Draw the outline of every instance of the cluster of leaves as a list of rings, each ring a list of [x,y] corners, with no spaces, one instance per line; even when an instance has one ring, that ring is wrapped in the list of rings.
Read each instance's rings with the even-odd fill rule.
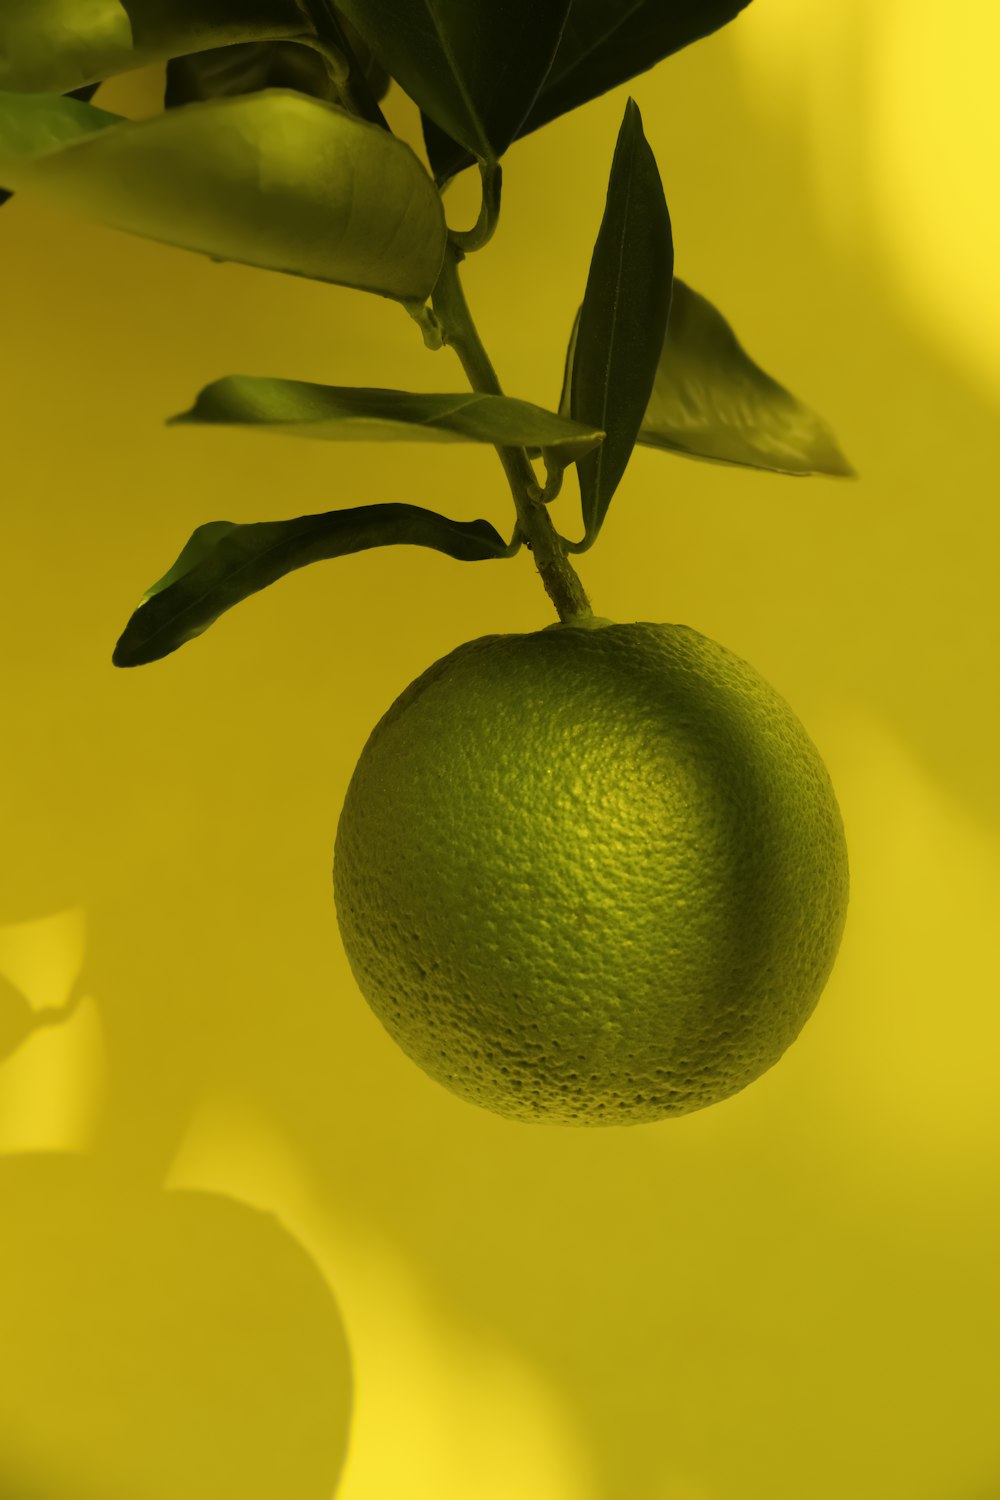
[[[460,260],[462,237],[448,233],[441,194],[454,174],[478,162],[487,192],[499,192],[499,160],[515,140],[635,76],[733,19],[750,0],[326,0],[5,0],[0,15],[0,180],[11,190],[117,228],[210,256],[364,290],[399,301],[428,328],[435,322],[425,309],[449,256]],[[563,468],[577,465],[585,531],[574,551],[593,545],[636,442],[699,458],[799,474],[851,472],[824,423],[754,364],[713,306],[674,276],[671,227],[657,166],[630,100],[612,161],[607,200],[570,346],[558,412],[491,392],[426,395],[243,376],[216,380],[174,422],[235,425],[325,440],[392,439],[481,442],[544,457],[554,494]],[[508,557],[518,550],[485,521],[459,522],[413,505],[386,503],[255,525],[215,522],[198,528],[169,572],[147,592],[116,646],[115,663],[134,666],[164,656],[203,630],[234,603],[308,562],[384,544],[428,545],[464,561]],[[167,63],[164,111],[150,120],[130,121],[90,102],[103,79],[152,62]],[[393,81],[420,106],[429,168],[387,126],[380,102]]]

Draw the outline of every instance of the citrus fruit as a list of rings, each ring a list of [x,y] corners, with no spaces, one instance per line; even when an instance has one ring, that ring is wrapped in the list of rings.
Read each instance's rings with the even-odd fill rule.
[[[408,686],[373,730],[350,781],[337,832],[334,862],[335,902],[346,955],[361,991],[390,1034],[427,1073],[462,1097],[515,1120],[582,1124],[641,1123],[691,1111],[731,1096],[770,1067],[793,1041],[813,1009],[834,962],[846,917],[848,870],[843,827],[830,779],[815,747],[783,698],[747,663],[689,627],[589,619],[527,633],[485,636],[457,647]]]

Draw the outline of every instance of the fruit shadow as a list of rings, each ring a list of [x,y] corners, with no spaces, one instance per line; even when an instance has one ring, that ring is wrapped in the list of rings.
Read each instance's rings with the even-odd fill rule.
[[[162,1158],[182,1114],[155,1111],[156,1131],[142,1125],[133,1141],[116,1100],[113,1124],[98,1118],[95,1142],[84,1111],[67,1106],[66,1090],[88,1093],[88,1079],[74,1076],[92,1060],[84,1048],[75,1071],[54,1066],[75,1028],[101,1013],[87,993],[95,971],[90,964],[69,982],[65,1004],[33,1005],[31,995],[5,975],[0,985],[0,1432],[0,1494],[24,1500],[173,1500],[182,1494],[196,1500],[274,1500],[331,1500],[346,1456],[352,1403],[351,1359],[339,1307],[316,1262],[276,1218],[220,1193],[161,1189]],[[19,969],[51,978],[59,963],[59,919],[20,927]],[[39,1138],[40,1150],[10,1150],[10,1132]],[[52,1133],[78,1137],[75,1150],[53,1150]]]
[[[0,1492],[24,1500],[173,1500],[177,1496],[330,1499],[344,1458],[350,1402],[349,1354],[336,1306],[316,1266],[274,1219],[219,1195],[160,1191],[127,1181],[85,1157],[47,1153],[0,1159],[0,1347]]]

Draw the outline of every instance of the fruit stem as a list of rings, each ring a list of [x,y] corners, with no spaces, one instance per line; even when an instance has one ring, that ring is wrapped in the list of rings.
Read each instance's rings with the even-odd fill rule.
[[[556,531],[542,498],[543,494],[525,449],[497,444],[496,449],[507,476],[517,513],[518,529],[532,553],[535,566],[562,622],[593,615],[593,610],[580,579],[566,555],[562,539]],[[458,267],[465,253],[451,241],[446,248],[443,266],[432,295],[432,308],[441,330],[443,342],[455,351],[474,391],[502,396],[503,390],[475,326],[461,284]]]

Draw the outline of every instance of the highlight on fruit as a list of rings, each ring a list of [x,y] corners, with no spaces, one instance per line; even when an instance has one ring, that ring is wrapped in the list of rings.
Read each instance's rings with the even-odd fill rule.
[[[661,1119],[726,1099],[774,1064],[808,1019],[833,965],[847,912],[848,867],[841,816],[822,760],[790,708],[745,661],[681,624],[612,621],[595,613],[573,558],[595,545],[636,448],[790,476],[855,477],[827,423],[751,358],[721,310],[674,271],[674,235],[660,174],[635,98],[628,97],[609,161],[605,208],[590,247],[566,247],[566,276],[581,288],[549,407],[504,391],[464,295],[462,262],[491,246],[502,210],[503,160],[511,144],[637,77],[651,91],[671,55],[739,18],[750,0],[639,1],[629,6],[570,0],[219,0],[206,11],[177,0],[7,0],[0,19],[0,203],[14,194],[191,252],[394,300],[441,369],[441,389],[430,393],[216,372],[170,425],[229,427],[328,442],[480,443],[494,447],[514,505],[507,536],[483,518],[446,515],[413,501],[355,504],[269,521],[207,520],[131,612],[112,655],[120,668],[151,664],[193,641],[241,601],[305,565],[380,546],[428,546],[466,564],[509,561],[526,549],[557,618],[534,632],[474,638],[432,665],[392,704],[372,732],[349,786],[336,837],[334,884],[339,927],[358,986],[394,1039],[432,1077],[466,1100],[518,1121],[621,1125]],[[136,121],[100,107],[103,81],[152,62],[166,66],[162,112]],[[478,174],[482,205],[473,225],[450,222],[448,184],[468,169]],[[580,499],[578,535],[562,535],[548,509],[572,473]],[[420,112],[422,140],[406,140],[392,129],[393,100],[404,93]]]

